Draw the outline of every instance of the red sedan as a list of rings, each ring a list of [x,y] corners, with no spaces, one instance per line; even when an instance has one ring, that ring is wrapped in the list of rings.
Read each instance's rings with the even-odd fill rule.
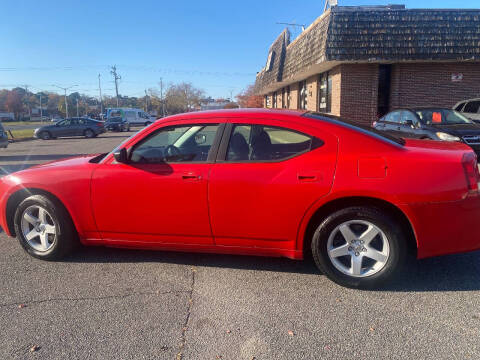
[[[78,242],[86,245],[275,256],[300,259],[310,252],[321,271],[337,283],[352,287],[375,287],[397,274],[408,253],[415,253],[418,258],[480,249],[480,235],[477,229],[480,216],[479,176],[475,153],[462,143],[397,139],[368,128],[318,114],[255,109],[248,110],[189,113],[166,118],[144,129],[108,154],[79,157],[48,163],[0,178],[0,224],[9,236],[15,236],[30,255],[47,260],[57,260],[70,252]]]

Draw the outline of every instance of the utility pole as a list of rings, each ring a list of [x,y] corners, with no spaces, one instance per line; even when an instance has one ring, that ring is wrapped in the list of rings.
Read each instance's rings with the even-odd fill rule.
[[[119,103],[118,86],[118,80],[122,79],[121,78],[121,76],[117,74],[116,64],[113,66],[112,67],[111,74],[112,74],[114,78],[115,84],[116,93],[117,107],[119,107]]]
[[[24,85],[25,89],[25,102],[28,108],[29,117],[29,121],[31,121],[31,111],[30,104],[28,96],[28,85]]]
[[[67,94],[67,90],[79,85],[73,85],[69,87],[61,87],[57,85],[51,85],[53,86],[61,89],[64,90],[65,110],[66,108],[66,118],[68,118],[68,109]]]
[[[42,123],[43,121],[43,116],[42,101],[42,94],[41,92],[39,96],[40,108],[40,119]]]
[[[101,90],[101,74],[98,74],[99,88],[100,104],[101,108],[100,110],[100,114],[103,114],[103,102]]]
[[[230,102],[233,102],[233,90],[230,90]]]
[[[145,88],[145,112],[148,113],[148,98],[147,91]]]
[[[160,78],[160,95],[162,110],[162,117],[164,117],[166,116],[165,111],[165,102],[163,96],[163,78]]]

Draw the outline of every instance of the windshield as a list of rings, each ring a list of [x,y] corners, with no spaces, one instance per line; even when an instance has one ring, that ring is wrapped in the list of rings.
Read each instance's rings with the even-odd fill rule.
[[[303,116],[321,120],[329,120],[336,123],[340,125],[344,125],[355,128],[359,131],[369,134],[376,137],[380,137],[394,142],[400,145],[404,145],[405,141],[401,138],[396,137],[382,131],[379,131],[374,128],[367,126],[354,122],[346,120],[342,118],[330,115],[326,115],[319,113],[311,112],[303,115]]]
[[[468,119],[460,113],[456,111],[448,109],[424,109],[420,110],[416,110],[416,113],[419,117],[423,123],[430,125],[438,125],[461,124],[472,124],[473,122]]]

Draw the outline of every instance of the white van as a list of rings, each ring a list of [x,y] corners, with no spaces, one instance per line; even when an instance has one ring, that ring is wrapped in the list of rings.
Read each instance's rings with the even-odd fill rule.
[[[122,119],[131,125],[141,125],[148,126],[156,120],[141,109],[131,108],[108,108],[107,111],[107,121],[113,117],[122,117]]]

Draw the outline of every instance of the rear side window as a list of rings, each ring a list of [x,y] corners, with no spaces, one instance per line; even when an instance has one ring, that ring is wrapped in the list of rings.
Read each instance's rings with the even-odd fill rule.
[[[463,112],[470,113],[477,113],[480,111],[478,111],[480,107],[480,101],[471,101],[466,104],[464,109]]]
[[[463,102],[459,104],[455,109],[457,111],[462,111],[463,107],[465,104],[465,102]]]
[[[232,132],[229,143],[226,160],[230,162],[243,161],[280,161],[300,154],[306,152],[323,144],[320,140],[308,135],[288,129],[284,128],[259,125],[235,125]]]

